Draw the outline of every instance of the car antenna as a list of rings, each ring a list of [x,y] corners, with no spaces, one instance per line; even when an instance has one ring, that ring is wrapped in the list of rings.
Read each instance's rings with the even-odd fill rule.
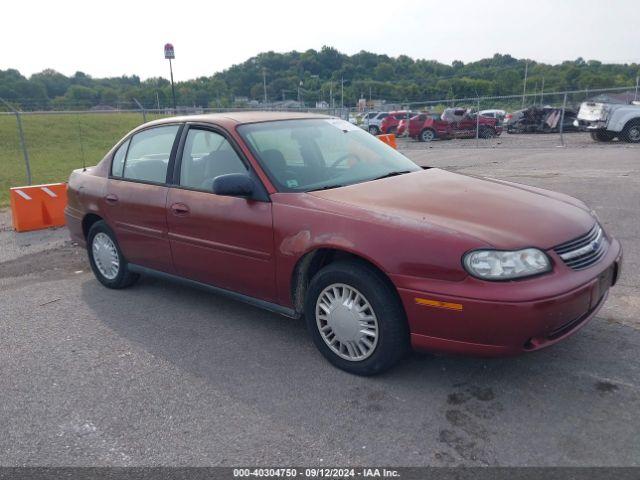
[[[78,129],[79,140],[81,153],[82,167],[83,172],[87,171],[85,157],[84,153],[83,140],[82,134],[81,125],[79,114],[76,114],[77,123]]]

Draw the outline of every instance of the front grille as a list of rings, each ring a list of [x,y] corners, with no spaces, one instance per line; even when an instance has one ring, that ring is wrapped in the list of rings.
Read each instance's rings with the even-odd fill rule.
[[[560,257],[566,265],[575,270],[580,270],[588,267],[594,264],[602,258],[606,252],[607,248],[607,242],[602,228],[596,223],[592,229],[587,234],[557,246],[553,249]]]

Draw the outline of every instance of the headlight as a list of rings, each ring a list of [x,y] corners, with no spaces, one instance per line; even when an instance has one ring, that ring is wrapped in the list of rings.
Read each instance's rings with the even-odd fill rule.
[[[487,280],[508,280],[530,276],[546,272],[551,270],[551,264],[546,254],[540,250],[533,248],[522,249],[524,250],[512,251],[484,250],[471,251],[463,257],[463,263],[467,271],[472,275],[479,278]]]

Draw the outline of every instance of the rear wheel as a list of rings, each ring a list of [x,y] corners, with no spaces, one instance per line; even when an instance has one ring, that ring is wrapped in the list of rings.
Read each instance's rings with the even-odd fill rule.
[[[436,137],[435,131],[431,130],[433,129],[426,129],[422,130],[419,137],[420,141],[427,142],[429,142],[435,139]]]
[[[628,142],[633,143],[640,143],[640,119],[629,121],[622,131],[621,138]]]
[[[369,126],[369,133],[373,135],[377,135],[379,132],[379,128],[376,126]]]
[[[495,131],[491,128],[487,127],[483,127],[482,129],[481,127],[478,133],[480,138],[487,139],[494,138],[496,135]]]
[[[91,226],[87,238],[87,249],[91,267],[94,274],[99,281],[108,288],[119,289],[128,287],[137,281],[140,276],[129,271],[127,267],[127,263],[122,254],[113,232],[104,221],[98,221]]]
[[[305,300],[305,320],[315,345],[326,358],[335,366],[350,373],[361,375],[374,375],[390,368],[404,356],[409,347],[409,336],[405,314],[395,291],[378,271],[363,262],[353,261],[343,261],[330,264],[319,271],[311,281]]]
[[[601,142],[606,142],[611,141],[615,137],[615,133],[604,130],[596,130],[590,132],[591,137],[594,141]]]

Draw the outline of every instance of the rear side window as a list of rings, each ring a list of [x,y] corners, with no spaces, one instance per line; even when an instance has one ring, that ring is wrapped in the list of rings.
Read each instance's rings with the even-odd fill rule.
[[[124,178],[132,180],[137,180],[156,183],[165,183],[170,155],[179,127],[178,125],[170,125],[148,129],[137,134],[132,137],[124,166]]]
[[[112,176],[117,177],[122,177],[124,166],[125,158],[130,140],[128,140],[122,144],[115,153],[113,157],[112,164]]]
[[[215,132],[204,130],[190,129],[187,135],[180,167],[180,186],[212,192],[213,181],[217,176],[233,173],[247,173],[247,168],[225,137]]]

